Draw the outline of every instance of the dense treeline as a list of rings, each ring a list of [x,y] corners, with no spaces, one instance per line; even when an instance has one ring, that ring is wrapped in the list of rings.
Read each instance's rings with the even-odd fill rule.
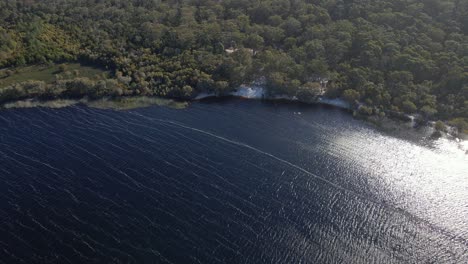
[[[119,83],[127,85],[131,93],[186,98],[190,98],[200,92],[225,93],[243,83],[264,79],[270,93],[309,98],[317,93],[317,82],[328,80],[327,91],[329,97],[340,96],[353,103],[362,102],[361,113],[385,115],[391,112],[418,113],[427,118],[450,120],[460,127],[468,128],[468,0],[369,0],[355,1],[333,0],[67,0],[5,0],[0,3],[0,68],[34,63],[79,60],[95,63],[113,70]]]
[[[4,87],[0,89],[0,102],[6,102],[24,99],[33,98],[45,99],[45,100],[61,98],[72,98],[79,99],[85,97],[92,99],[96,99],[107,96],[119,96],[124,95],[125,91],[115,79],[109,79],[96,81],[85,77],[78,77],[73,79],[63,80],[58,80],[52,84],[48,84],[43,81],[26,81]]]

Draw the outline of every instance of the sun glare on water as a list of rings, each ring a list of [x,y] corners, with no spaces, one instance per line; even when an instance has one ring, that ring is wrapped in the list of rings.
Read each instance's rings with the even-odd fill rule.
[[[468,234],[468,156],[466,152],[468,148],[468,142],[451,140],[442,138],[432,142],[426,146],[420,145],[400,139],[383,135],[376,137],[367,137],[365,133],[348,131],[342,137],[336,138],[332,145],[343,146],[340,152],[333,153],[345,160],[350,160],[369,174],[364,177],[371,177],[366,179],[370,186],[371,191],[397,207],[403,209],[416,216],[430,219],[433,224],[460,234]]]

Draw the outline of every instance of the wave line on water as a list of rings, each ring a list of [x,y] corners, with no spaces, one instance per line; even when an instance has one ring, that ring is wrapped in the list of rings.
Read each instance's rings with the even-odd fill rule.
[[[283,163],[300,171],[311,176],[328,184],[338,189],[352,193],[362,198],[367,199],[367,198],[352,190],[339,185],[335,183],[317,175],[297,165],[274,155],[242,142],[237,141],[223,137],[207,131],[185,125],[177,122],[171,121],[166,119],[152,118],[133,112],[132,113],[141,117],[158,121],[171,124],[180,127],[201,133],[218,139],[235,145],[247,148],[254,151],[272,158]]]
[[[169,124],[210,136],[237,146],[241,146],[272,158],[315,178],[337,189],[351,194],[357,197],[378,205],[383,206],[395,212],[400,213],[418,222],[424,223],[430,228],[456,240],[461,243],[468,246],[468,239],[451,233],[451,232],[409,212],[402,208],[399,208],[384,201],[379,201],[371,199],[353,190],[339,185],[315,174],[295,164],[269,153],[254,147],[245,143],[226,138],[204,130],[188,126],[184,124],[165,119],[155,118],[149,117],[132,111],[131,113],[140,117],[147,119]]]

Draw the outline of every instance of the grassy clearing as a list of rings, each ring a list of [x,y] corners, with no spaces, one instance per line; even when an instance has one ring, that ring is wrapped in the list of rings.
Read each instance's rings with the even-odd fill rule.
[[[0,106],[0,108],[10,109],[11,108],[33,108],[37,107],[52,108],[62,108],[71,106],[80,103],[80,101],[76,100],[58,99],[56,100],[43,101],[31,100],[25,100],[8,103],[5,104]]]
[[[92,108],[117,110],[121,111],[147,107],[152,106],[161,106],[176,109],[183,109],[189,106],[189,102],[180,102],[169,99],[155,97],[137,96],[135,97],[105,98],[94,100],[83,99],[79,100],[60,99],[43,101],[31,99],[18,101],[4,104],[5,105],[0,105],[0,108],[10,109],[11,108],[32,108],[36,107],[53,108],[62,108],[72,106],[81,103],[86,105]]]
[[[47,83],[53,83],[57,78],[68,79],[79,77],[85,77],[96,80],[107,78],[110,73],[97,68],[82,65],[78,63],[69,63],[67,64],[41,65],[34,65],[11,69],[4,69],[0,70],[0,88],[8,86],[17,83],[34,80],[37,81],[43,81]]]
[[[139,108],[147,107],[155,105],[159,106],[163,106],[176,109],[183,109],[188,106],[188,102],[179,102],[169,99],[154,97],[138,96],[136,97],[123,97],[119,98],[111,99],[106,98],[87,102],[86,104],[90,107],[102,109],[125,110],[129,110]]]

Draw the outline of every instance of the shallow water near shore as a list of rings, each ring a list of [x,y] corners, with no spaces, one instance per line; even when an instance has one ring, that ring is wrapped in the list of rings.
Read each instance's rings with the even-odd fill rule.
[[[381,132],[366,122],[354,119],[348,112],[330,107],[228,99],[196,102],[183,109],[154,106],[119,111],[75,105],[59,108],[36,108],[8,109],[0,111],[0,221],[0,263],[24,262],[95,263],[107,262],[134,263],[366,263],[463,263],[468,261],[468,156],[462,143],[446,139],[432,140]]]

